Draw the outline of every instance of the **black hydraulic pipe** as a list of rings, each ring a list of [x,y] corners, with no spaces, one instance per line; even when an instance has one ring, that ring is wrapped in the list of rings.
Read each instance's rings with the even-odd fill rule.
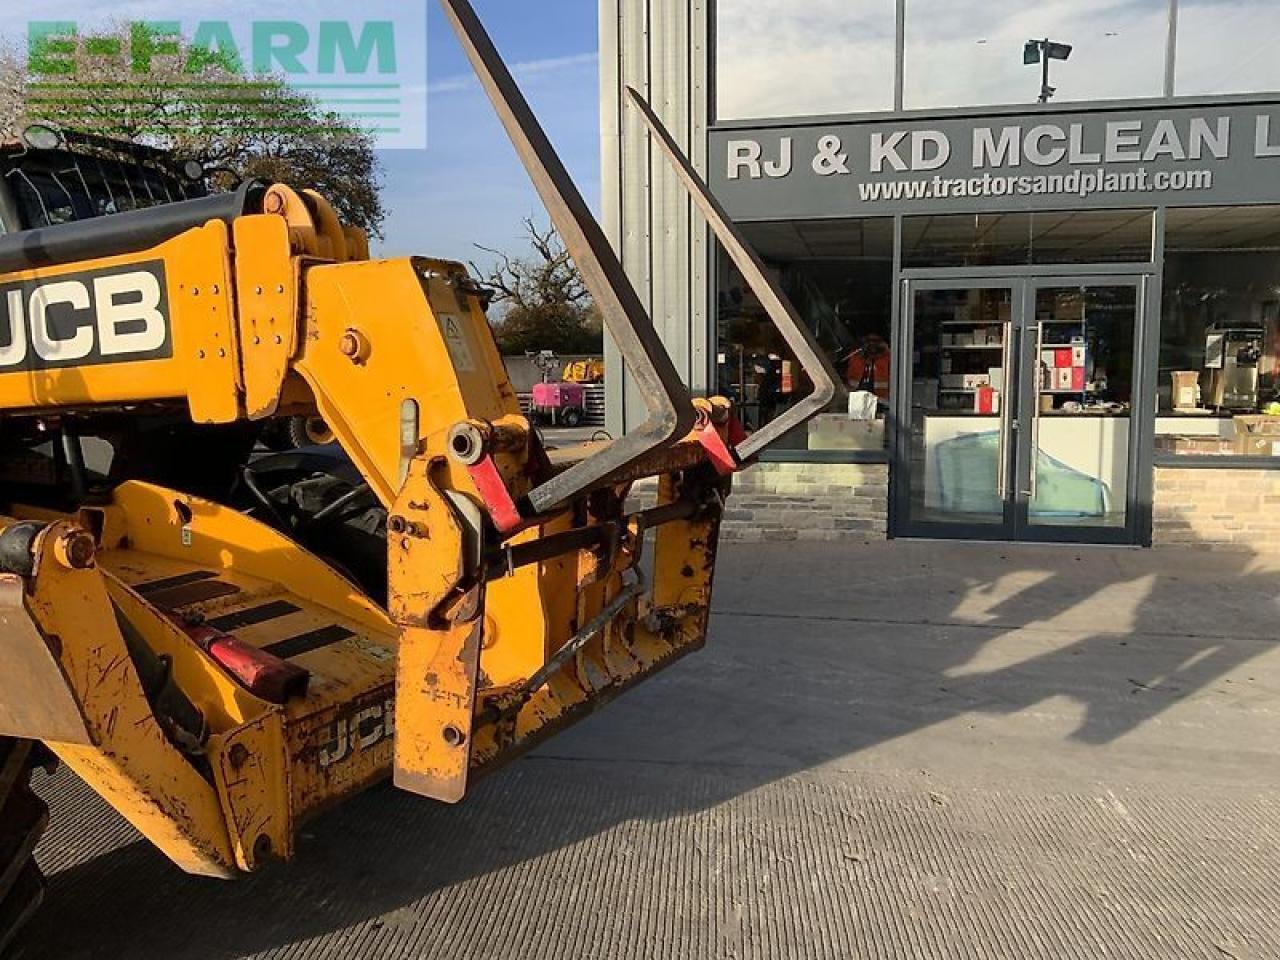
[[[61,434],[61,448],[64,465],[68,472],[73,502],[78,505],[84,502],[88,491],[88,476],[81,438],[76,428],[64,422]]]

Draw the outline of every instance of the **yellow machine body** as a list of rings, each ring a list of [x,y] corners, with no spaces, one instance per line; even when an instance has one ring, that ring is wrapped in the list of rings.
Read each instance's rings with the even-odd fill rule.
[[[31,574],[0,574],[0,658],[21,667],[0,673],[0,735],[42,741],[179,865],[192,872],[225,876],[289,854],[300,821],[393,772],[398,785],[447,801],[461,800],[473,771],[493,768],[610,696],[702,643],[705,634],[719,503],[715,497],[656,529],[652,583],[637,591],[646,520],[624,512],[625,484],[593,492],[591,510],[578,505],[511,534],[505,569],[493,570],[482,493],[454,444],[459,424],[473,432],[514,501],[527,492],[537,469],[560,470],[593,448],[547,454],[536,444],[504,370],[479,299],[460,265],[433,260],[324,259],[312,229],[289,224],[288,211],[308,208],[297,194],[278,186],[279,212],[208,224],[144,252],[0,278],[36,291],[26,333],[65,303],[98,338],[145,329],[144,311],[161,318],[170,347],[153,359],[0,371],[0,412],[44,416],[122,405],[184,406],[196,423],[221,424],[274,414],[284,403],[311,408],[325,420],[388,512],[389,597],[384,610],[335,570],[271,527],[226,506],[142,482],[123,482],[107,500],[66,515],[12,501],[1,524],[47,523],[33,542]],[[181,624],[208,624],[308,672],[306,693],[278,705],[256,698],[192,639]],[[173,681],[208,725],[204,742],[185,749],[167,734],[130,653],[129,632],[171,665]],[[130,299],[114,314],[79,305],[76,289],[141,274],[164,282],[162,298]],[[704,447],[692,438],[667,452],[658,505],[676,503],[681,472],[704,463]],[[512,553],[604,523],[609,535],[516,565]],[[594,619],[600,628],[536,688],[528,682]],[[89,537],[93,548],[73,559],[65,546]]]

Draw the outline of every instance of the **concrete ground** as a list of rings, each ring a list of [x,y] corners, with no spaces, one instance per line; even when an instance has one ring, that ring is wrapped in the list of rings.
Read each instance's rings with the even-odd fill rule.
[[[115,815],[64,780],[54,782],[52,829],[38,855],[51,877],[46,905],[19,954],[27,960],[51,958],[619,958],[1274,958],[1280,946],[1280,567],[1218,554],[898,542],[868,545],[746,545],[725,549],[709,647],[482,785],[457,809],[380,788],[307,828],[296,864],[232,884],[186,878],[131,833]]]

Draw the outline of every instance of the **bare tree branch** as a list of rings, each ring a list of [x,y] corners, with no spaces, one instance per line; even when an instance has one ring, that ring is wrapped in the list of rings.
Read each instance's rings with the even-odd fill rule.
[[[603,328],[580,272],[553,227],[542,228],[531,218],[525,218],[522,224],[530,255],[519,257],[478,244],[477,248],[493,256],[496,263],[486,272],[471,263],[472,268],[496,293],[495,300],[502,308],[495,332],[503,351],[512,354],[549,350],[564,354],[597,354],[603,349]]]

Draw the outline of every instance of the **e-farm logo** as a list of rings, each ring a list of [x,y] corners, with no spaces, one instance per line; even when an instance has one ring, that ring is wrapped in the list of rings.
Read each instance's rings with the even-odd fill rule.
[[[121,131],[101,128],[113,105],[123,109],[139,104],[139,90],[171,90],[175,104],[199,103],[199,111],[177,109],[162,117],[166,133],[176,133],[175,126],[220,119],[248,134],[296,133],[299,120],[332,117],[373,134],[379,149],[420,149],[426,147],[426,4],[396,4],[385,17],[371,19],[140,21],[98,29],[72,21],[33,21],[28,24],[28,102],[36,114],[44,111],[86,131],[110,135]],[[303,114],[275,95],[285,84],[289,91],[314,102],[317,109]]]

